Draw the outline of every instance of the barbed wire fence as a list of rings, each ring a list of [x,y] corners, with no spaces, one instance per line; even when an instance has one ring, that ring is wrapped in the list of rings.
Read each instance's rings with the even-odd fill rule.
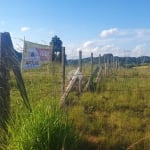
[[[126,75],[125,70],[123,75],[117,74],[117,73],[121,68],[122,67],[120,62],[119,57],[113,55],[109,56],[105,53],[102,57],[99,53],[99,55],[95,57],[93,53],[89,54],[89,58],[82,58],[82,55],[84,55],[84,52],[80,51],[78,55],[80,57],[77,59],[68,59],[67,62],[63,61],[62,60],[62,64],[55,62],[51,62],[48,64],[42,65],[42,67],[35,69],[24,70],[22,73],[25,78],[25,82],[27,83],[28,94],[30,95],[32,101],[36,101],[36,99],[42,99],[44,94],[44,97],[48,97],[50,98],[52,97],[57,98],[61,100],[64,99],[61,97],[67,97],[73,87],[78,82],[76,90],[77,90],[77,92],[81,94],[83,92],[92,90],[98,86],[96,85],[100,84],[100,81],[113,75],[115,79],[115,77],[119,76],[119,78],[123,78],[124,80],[127,78],[134,78],[134,75],[133,77],[129,76],[129,77]],[[74,85],[73,83],[69,89],[68,94],[65,94],[68,85],[72,79],[73,78],[75,78]],[[123,89],[118,89],[112,88],[114,89],[106,89],[104,90],[115,92],[125,92],[125,90]],[[128,56],[125,61],[124,68],[127,68],[128,64]],[[37,97],[32,97],[33,93],[37,93]],[[46,82],[46,87],[42,87],[45,85],[40,82]],[[142,88],[147,92],[149,90],[145,90],[148,85]],[[147,77],[142,76],[140,77],[142,78],[146,78]],[[141,60],[142,64],[144,64],[143,60]],[[18,39],[22,42],[23,39]],[[61,56],[64,57],[65,53],[66,52]],[[38,77],[39,81],[36,81]],[[134,88],[133,91],[137,91]],[[150,77],[148,76],[147,76],[148,79]],[[72,53],[75,55],[77,54]],[[61,59],[64,60],[64,58]]]
[[[41,67],[34,69],[28,69],[23,71],[22,73],[26,87],[28,96],[31,103],[35,105],[42,101],[56,99],[60,102],[60,107],[64,107],[66,104],[68,95],[76,91],[77,95],[72,98],[77,98],[86,92],[96,92],[100,95],[104,91],[110,94],[112,93],[116,93],[116,102],[118,97],[123,93],[128,94],[128,98],[132,97],[132,93],[135,93],[134,99],[139,98],[143,100],[143,104],[144,108],[147,100],[149,100],[150,90],[150,81],[149,83],[150,76],[150,72],[149,66],[145,66],[143,67],[145,59],[141,61],[141,67],[146,68],[146,75],[142,69],[139,74],[139,70],[136,70],[136,65],[131,69],[128,67],[129,61],[127,57],[124,64],[122,65],[118,57],[105,55],[101,56],[100,54],[94,58],[94,53],[89,54],[88,58],[81,57],[85,52],[79,51],[78,55],[78,59],[69,59],[65,62],[64,55],[65,57],[65,49],[62,49],[62,63],[56,62],[50,62],[41,66]],[[23,107],[21,105],[21,97],[19,96],[17,84],[14,78],[9,77],[14,76],[11,71],[7,78],[4,74],[3,77],[5,77],[9,80],[11,92],[10,90],[10,98],[16,102],[11,104],[11,111],[16,111],[15,109],[19,107],[20,111]],[[105,84],[107,81],[112,83],[110,87],[107,87]],[[120,82],[120,87],[115,86],[116,82]],[[6,64],[5,69],[8,70],[10,69]],[[132,149],[132,144],[129,148],[128,149]],[[133,146],[137,144],[140,140],[133,145]],[[142,141],[146,139],[143,137]],[[144,101],[144,95],[145,97],[145,104]],[[122,106],[123,110],[125,106]],[[107,97],[104,98],[107,100]],[[136,85],[133,87],[132,85]],[[141,106],[141,102],[139,106]],[[0,79],[3,80],[4,78]]]
[[[67,86],[72,78],[76,78],[71,88],[70,86],[70,90],[66,96],[67,98],[67,96],[73,87],[76,82],[75,81],[79,79],[79,87],[77,88],[79,93],[89,90],[89,87],[93,85],[93,82],[97,83],[98,82],[99,83],[102,78],[106,78],[112,75],[117,77],[118,76],[124,78],[135,78],[130,76],[125,75],[125,71],[123,76],[117,74],[117,71],[119,71],[121,67],[119,61],[118,57],[103,57],[100,55],[94,58],[92,52],[90,57],[88,58],[82,58],[82,51],[79,51],[79,59],[73,60],[68,60],[68,62],[62,61],[62,64],[56,62],[52,62],[37,69],[32,69],[26,70],[22,72],[24,76],[28,76],[27,82],[30,82],[29,94],[30,92],[32,93],[35,88],[34,87],[36,84],[37,76],[40,80],[37,85],[37,86],[39,86],[40,93],[39,91],[37,95],[38,96],[39,94],[39,97],[43,98],[44,90],[43,92],[42,88],[44,88],[40,82],[45,82],[43,81],[47,79],[47,84],[49,84],[44,94],[51,97],[61,97],[64,93]],[[122,89],[110,89],[108,90],[117,91],[122,91]],[[83,83],[85,85],[80,85]],[[40,94],[41,91],[43,94]],[[148,75],[147,78],[149,78]]]

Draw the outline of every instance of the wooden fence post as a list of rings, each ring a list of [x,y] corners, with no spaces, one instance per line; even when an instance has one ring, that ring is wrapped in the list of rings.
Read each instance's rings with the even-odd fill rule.
[[[116,57],[116,72],[118,69],[118,57]]]
[[[81,75],[82,72],[82,51],[79,51],[79,71]],[[82,78],[79,78],[79,93],[83,92],[82,91]]]
[[[4,33],[0,33],[0,128],[7,129],[6,121],[7,122],[8,121],[10,113],[10,94],[9,79],[9,75],[8,66],[6,66],[6,65],[8,61],[8,56],[7,58],[4,54],[4,51],[7,51],[6,46],[4,46],[5,42],[4,44]]]
[[[107,57],[107,63],[106,61],[107,67],[106,76],[110,75],[109,74],[109,71],[110,67],[109,69],[110,64],[110,60],[109,59],[111,58]]]
[[[113,71],[113,57],[114,59],[113,54],[110,59],[110,72],[112,75]]]
[[[97,84],[100,80],[100,76],[102,71],[101,62],[101,55],[99,53],[99,70],[96,78],[96,82]]]
[[[65,89],[65,47],[62,47],[62,93],[64,93]]]
[[[99,54],[99,68],[101,68],[101,54]]]
[[[65,90],[65,91],[62,96],[60,100],[60,107],[64,107],[66,103],[66,99],[69,94],[69,93],[71,90],[76,81],[77,81],[79,72],[79,67],[78,67],[72,78],[69,83]]]
[[[1,33],[0,35],[0,63],[1,65],[1,60],[2,58],[1,56],[2,54],[1,55],[2,51],[1,38]]]
[[[107,65],[106,60],[107,62],[106,57],[107,56],[104,56],[104,76],[107,76]]]
[[[115,57],[113,55],[112,66],[113,73],[115,69],[115,60],[114,62],[115,58],[114,60]]]
[[[82,72],[82,51],[79,51],[79,71]]]
[[[93,53],[91,53],[91,75],[93,72]]]

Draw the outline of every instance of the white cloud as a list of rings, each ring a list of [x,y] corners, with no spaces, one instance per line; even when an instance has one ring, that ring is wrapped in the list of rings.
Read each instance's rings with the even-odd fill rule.
[[[29,31],[31,28],[26,26],[23,27],[22,26],[20,30],[23,32]]]
[[[103,55],[107,53],[111,53],[115,56],[141,56],[146,55],[150,56],[150,49],[149,51],[150,45],[150,30],[149,28],[145,29],[125,29],[113,28],[111,29],[100,31],[100,37],[93,37],[93,39],[87,39],[89,40],[76,44],[78,43],[68,43],[68,41],[63,45],[67,48],[66,49],[67,58],[76,59],[79,57],[79,50],[82,50],[82,54],[83,58],[86,57],[90,57],[92,51],[95,57],[99,56],[99,54]],[[53,31],[44,31],[43,38],[45,34],[47,35],[47,39],[49,40],[49,36],[55,35]],[[30,30],[30,28],[28,27],[22,27],[21,30],[23,32]],[[34,37],[36,37],[35,35],[34,33]],[[41,28],[42,32],[43,32],[43,31]],[[38,34],[42,35],[39,33],[38,33]]]
[[[91,52],[93,52],[94,56],[94,57],[108,53],[112,53],[115,56],[132,56],[136,57],[146,55],[150,56],[150,50],[149,52],[150,44],[150,29],[122,29],[112,28],[114,29],[104,30],[101,33],[101,37],[93,40],[88,40],[77,46],[73,48],[70,47],[70,49],[75,49],[77,50],[73,52],[74,57],[78,58],[78,50],[82,50],[82,56],[85,57],[90,57]],[[104,37],[106,38],[101,38]],[[69,54],[68,57],[69,59]]]
[[[94,41],[85,41],[87,42],[83,43],[83,47],[86,48],[94,44]]]
[[[145,52],[144,53],[145,47],[144,43],[143,45],[136,45],[131,51],[131,55],[134,56],[138,57],[139,56],[143,56]]]
[[[110,29],[109,29],[101,31],[100,36],[100,37],[105,38],[113,35],[117,33],[118,31],[118,29],[116,28],[112,28]]]

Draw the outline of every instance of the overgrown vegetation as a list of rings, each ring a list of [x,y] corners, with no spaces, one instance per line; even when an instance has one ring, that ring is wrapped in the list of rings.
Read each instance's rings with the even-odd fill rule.
[[[94,148],[114,150],[115,149],[120,150],[124,150],[134,143],[136,143],[131,149],[145,150],[149,150],[150,148],[148,143],[150,138],[149,132],[150,122],[150,87],[150,76],[149,67],[141,67],[143,66],[129,69],[122,69],[117,72],[112,74],[109,76],[102,79],[98,86],[97,91],[93,93],[88,92],[81,95],[78,103],[74,103],[73,94],[71,98],[74,104],[70,110],[70,116],[74,121],[76,123],[76,127],[85,135],[85,140],[90,140],[98,146]],[[74,98],[77,99],[76,95],[74,95]],[[139,140],[139,144],[135,142]]]
[[[55,103],[57,102],[52,99],[49,100],[52,102],[46,103],[47,102],[42,102],[35,108],[33,113],[29,114],[23,114],[18,116],[17,114],[15,121],[16,122],[12,122],[9,126],[9,130],[10,136],[8,143],[9,143],[8,148],[8,150],[13,150],[11,149],[20,150],[27,150],[31,149],[40,150],[59,150],[64,149],[73,150],[77,150],[79,145],[79,135],[75,133],[75,128],[72,121],[67,118],[67,114],[59,109],[59,108]]]
[[[0,136],[0,144],[3,149],[16,149],[20,150],[35,149],[58,149],[72,150],[70,149],[78,150],[82,149],[83,150],[125,150],[129,147],[132,150],[149,150],[150,148],[149,144],[150,134],[149,132],[150,128],[150,101],[149,103],[150,95],[150,66],[143,66],[126,69],[120,69],[116,72],[111,72],[112,74],[102,79],[94,92],[87,92],[80,95],[75,91],[70,93],[67,102],[68,107],[63,111],[59,109],[58,104],[61,94],[61,72],[58,64],[50,65],[51,68],[44,67],[40,70],[25,71],[23,74],[29,98],[33,109],[33,113],[29,113],[20,101],[21,100],[14,77],[10,79],[11,90],[11,113],[12,115],[10,123],[8,124],[9,130],[9,136]],[[84,66],[83,71],[88,73],[86,65]],[[5,135],[2,130],[0,135]],[[66,68],[69,71],[73,68]]]

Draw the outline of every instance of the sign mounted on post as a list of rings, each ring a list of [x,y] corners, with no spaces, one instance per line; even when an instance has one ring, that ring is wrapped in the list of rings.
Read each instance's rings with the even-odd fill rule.
[[[50,47],[51,46],[39,44],[30,42],[28,41],[24,41],[24,47],[22,61],[22,69],[30,69],[39,68],[42,64],[46,64],[52,61],[52,51]]]

